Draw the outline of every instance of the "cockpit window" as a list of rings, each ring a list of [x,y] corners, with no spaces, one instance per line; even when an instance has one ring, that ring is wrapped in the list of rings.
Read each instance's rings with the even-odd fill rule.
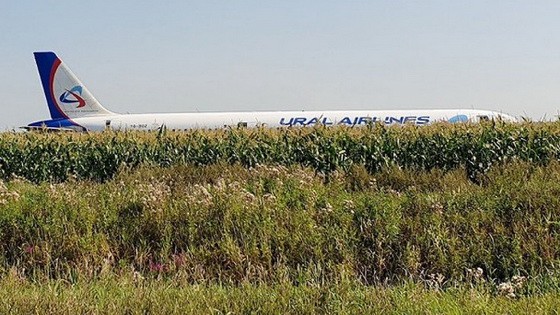
[[[478,116],[477,116],[479,121],[488,121],[490,120],[489,116],[485,115],[480,115]]]

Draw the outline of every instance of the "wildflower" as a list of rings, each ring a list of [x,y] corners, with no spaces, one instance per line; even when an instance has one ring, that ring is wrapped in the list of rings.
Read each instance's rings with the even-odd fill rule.
[[[321,211],[332,212],[333,211],[333,207],[330,203],[326,202],[324,207],[320,209],[323,210]]]
[[[354,208],[355,210],[355,205],[353,201],[351,200],[344,200],[344,207],[345,209],[350,211],[351,214],[353,214],[355,213]]]
[[[444,275],[440,273],[435,273],[437,274],[429,274],[426,280],[425,281],[429,288],[436,290],[440,290],[441,289],[443,285],[445,280],[445,276]]]
[[[24,252],[26,252],[28,254],[33,254],[35,247],[31,245],[29,245],[24,248]]]
[[[473,269],[467,268],[466,271],[468,279],[476,283],[485,281],[483,277],[484,273],[483,269],[479,267],[475,268],[477,269]]]
[[[513,287],[516,289],[521,289],[525,283],[527,279],[525,276],[515,276],[511,279]]]
[[[443,214],[444,207],[441,203],[437,202],[433,204],[432,203],[431,209],[435,212],[439,214]]]
[[[176,254],[172,255],[173,261],[174,264],[176,268],[179,268],[185,265],[186,261],[186,258],[184,254],[174,255]]]
[[[271,193],[267,193],[263,195],[263,199],[268,202],[272,202],[276,201],[276,197],[272,194]]]
[[[505,296],[509,298],[515,298],[516,296],[514,290],[515,292],[515,289],[510,282],[504,282],[502,283],[501,283],[497,286],[498,294],[502,296]]]
[[[255,195],[250,192],[249,192],[245,190],[244,191],[244,197],[246,202],[250,203],[254,202],[256,198]]]
[[[351,200],[344,200],[344,207],[347,208],[353,208],[355,206],[353,201]]]
[[[274,176],[278,176],[280,175],[280,171],[276,166],[275,168],[274,166],[270,168],[270,173]]]
[[[215,186],[218,191],[224,191],[227,186],[225,183],[225,180],[222,178],[218,178],[216,182]]]
[[[483,269],[479,267],[477,267],[475,273],[476,278],[481,278],[483,275]]]
[[[210,199],[212,196],[207,189],[203,186],[199,186],[198,184],[193,187],[200,189],[199,190],[202,194],[206,198]]]
[[[151,272],[155,272],[160,273],[164,271],[164,265],[161,263],[157,263],[150,261],[149,266],[149,268]]]
[[[228,184],[228,188],[232,189],[233,190],[240,190],[242,186],[238,181],[234,181]]]

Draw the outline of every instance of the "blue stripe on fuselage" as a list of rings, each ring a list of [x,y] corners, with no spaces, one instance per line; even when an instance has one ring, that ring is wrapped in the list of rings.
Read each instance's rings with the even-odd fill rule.
[[[81,126],[78,125],[70,120],[66,119],[58,119],[56,120],[47,120],[34,122],[30,124],[28,124],[28,127],[37,128],[47,127],[50,128],[73,128],[71,129],[81,128],[86,129]]]

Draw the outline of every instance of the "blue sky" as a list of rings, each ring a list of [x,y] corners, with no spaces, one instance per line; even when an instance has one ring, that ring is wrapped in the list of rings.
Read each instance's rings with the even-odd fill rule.
[[[560,1],[372,1],[128,1],[5,1],[0,4],[0,90],[1,102],[0,129],[6,129],[49,117],[32,55],[33,51],[55,51],[70,67],[103,105],[114,111],[125,113],[245,110],[465,108],[491,109],[538,119],[544,116],[552,119],[560,110]]]

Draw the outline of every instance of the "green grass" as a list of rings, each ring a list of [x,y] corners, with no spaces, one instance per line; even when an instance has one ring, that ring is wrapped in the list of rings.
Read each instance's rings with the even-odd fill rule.
[[[560,306],[560,294],[556,292],[530,297],[511,298],[496,296],[483,289],[471,288],[454,288],[444,291],[430,290],[421,285],[410,283],[388,287],[375,287],[347,284],[337,284],[320,286],[266,285],[243,284],[238,286],[180,284],[170,280],[135,280],[130,275],[71,284],[61,281],[51,281],[39,283],[32,283],[20,280],[16,277],[9,277],[0,281],[0,313],[78,314],[82,313],[105,314],[125,313],[130,314],[244,314],[252,313],[259,314],[401,314],[487,314],[491,313],[508,314],[546,314],[555,313]]]
[[[463,170],[419,172],[391,168],[371,176],[364,168],[356,167],[347,173],[335,172],[327,179],[311,170],[297,167],[261,166],[252,169],[224,164],[202,167],[149,167],[123,173],[108,182],[69,181],[59,184],[44,183],[39,185],[17,180],[0,189],[0,270],[19,269],[30,279],[65,279],[71,282],[94,278],[107,271],[117,272],[130,267],[146,276],[171,277],[178,275],[192,282],[232,284],[245,283],[264,283],[321,284],[350,279],[368,285],[397,283],[406,279],[423,280],[440,273],[446,281],[468,281],[467,269],[482,268],[485,279],[497,282],[507,281],[515,276],[544,276],[555,270],[560,257],[560,163],[552,162],[541,167],[528,163],[515,163],[490,170],[482,184],[472,184]]]

